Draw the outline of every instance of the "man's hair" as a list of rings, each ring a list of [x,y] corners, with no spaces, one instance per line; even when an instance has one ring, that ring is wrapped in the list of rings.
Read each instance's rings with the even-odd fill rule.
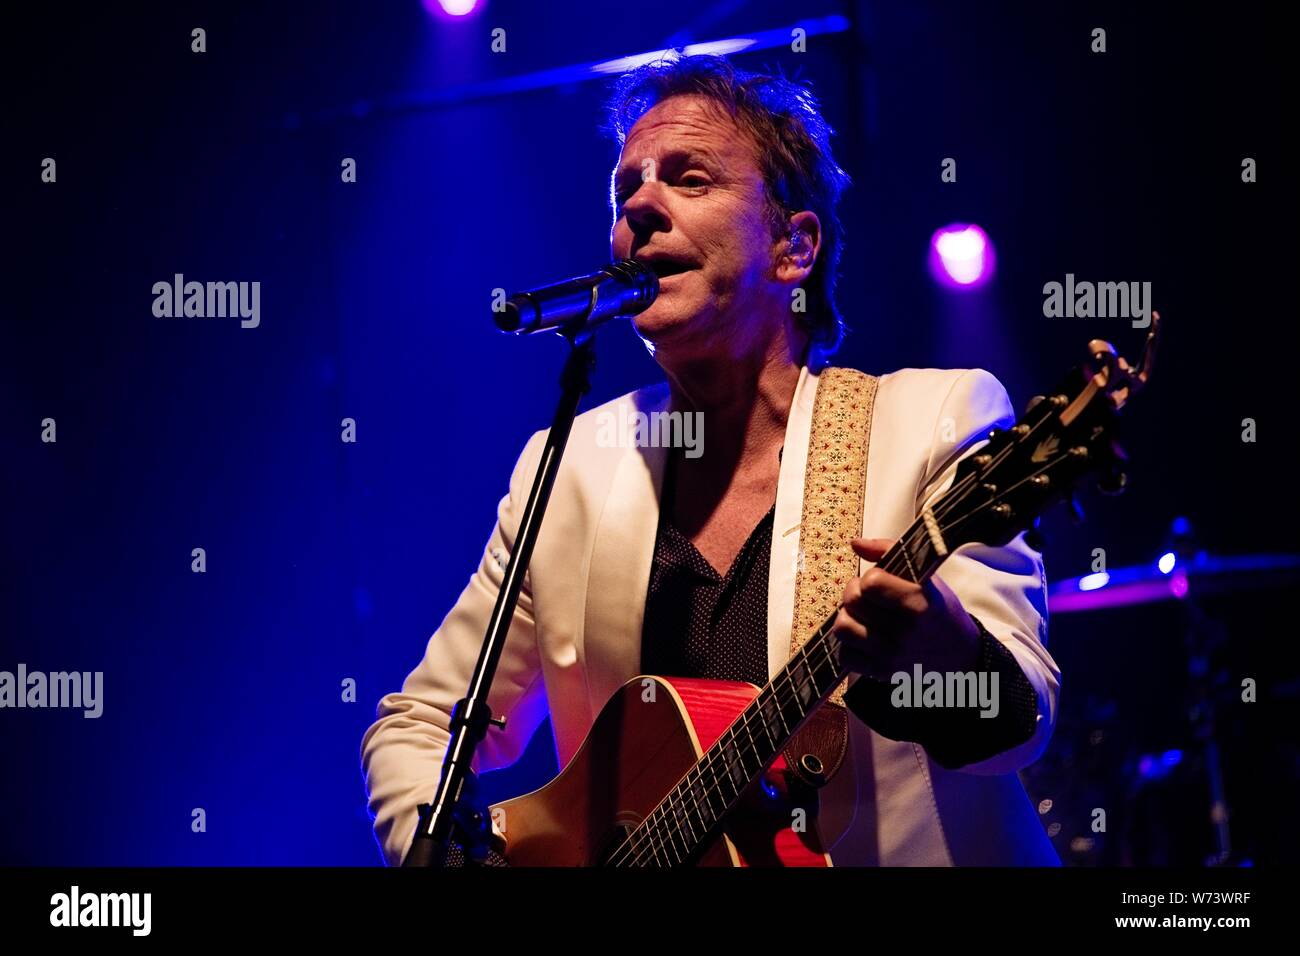
[[[718,105],[749,138],[765,182],[774,237],[785,234],[791,214],[804,210],[814,211],[821,223],[821,249],[807,283],[807,311],[799,317],[810,336],[812,346],[827,356],[836,350],[845,330],[834,296],[844,232],[836,210],[842,191],[851,181],[832,156],[829,139],[833,131],[821,114],[819,102],[807,86],[783,77],[738,70],[722,57],[711,55],[665,57],[634,69],[618,78],[608,103],[606,128],[622,146],[635,123],[657,104],[675,95],[700,95]]]

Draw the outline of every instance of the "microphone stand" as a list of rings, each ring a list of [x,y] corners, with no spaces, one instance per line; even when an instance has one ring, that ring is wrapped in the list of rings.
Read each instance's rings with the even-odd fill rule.
[[[581,397],[590,390],[590,373],[595,364],[594,336],[582,320],[559,332],[572,346],[560,376],[561,396],[557,407],[467,694],[455,704],[450,723],[451,735],[443,762],[441,778],[432,803],[420,805],[415,836],[402,867],[446,867],[451,838],[455,835],[465,850],[468,864],[485,854],[492,836],[491,821],[472,805],[477,783],[472,767],[473,754],[492,724],[504,728],[505,717],[493,717],[487,699],[506,640],[524,578]]]

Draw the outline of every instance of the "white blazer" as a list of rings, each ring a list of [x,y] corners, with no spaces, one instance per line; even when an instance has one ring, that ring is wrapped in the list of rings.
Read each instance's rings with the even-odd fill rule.
[[[561,768],[572,758],[602,707],[621,685],[640,673],[641,632],[657,530],[665,448],[605,447],[597,439],[606,413],[667,410],[669,391],[665,383],[622,396],[576,418],[489,700],[493,714],[507,716],[506,729],[492,728],[475,756],[476,773],[514,763],[549,712]],[[919,745],[885,739],[851,714],[849,755],[836,777],[822,789],[819,829],[835,865],[1056,865],[1060,863],[1015,772],[1035,761],[1048,742],[1057,714],[1059,670],[1046,649],[1046,587],[1040,556],[1019,537],[1006,547],[965,546],[956,550],[937,572],[964,604],[1015,655],[1038,696],[1038,727],[1030,741],[982,762],[951,771],[936,765]],[[447,741],[450,710],[467,688],[539,460],[546,432],[537,432],[520,455],[479,566],[399,692],[384,696],[360,749],[375,831],[388,864],[404,858],[417,821],[416,806],[432,799]],[[897,538],[920,511],[951,485],[957,461],[983,444],[991,427],[1009,427],[1015,417],[1005,390],[986,370],[905,369],[881,376],[873,412],[862,535]],[[807,448],[818,373],[803,368],[791,407],[779,476],[768,588],[768,657],[771,676],[788,660]]]

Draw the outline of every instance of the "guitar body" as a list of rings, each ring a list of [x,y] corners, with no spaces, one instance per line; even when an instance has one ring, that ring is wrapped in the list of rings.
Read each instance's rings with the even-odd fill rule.
[[[760,692],[757,686],[740,682],[638,676],[624,685],[602,709],[581,747],[558,777],[539,790],[495,805],[491,810],[505,841],[504,855],[512,866],[574,866],[627,865],[626,852],[611,860],[630,829],[641,823]],[[830,866],[830,857],[816,844],[815,799],[804,798],[800,832],[795,832],[795,804],[786,788],[785,762],[778,756],[764,776],[753,782],[724,822],[722,832],[704,844],[687,863],[699,866]],[[646,858],[642,865],[666,865],[665,861]]]

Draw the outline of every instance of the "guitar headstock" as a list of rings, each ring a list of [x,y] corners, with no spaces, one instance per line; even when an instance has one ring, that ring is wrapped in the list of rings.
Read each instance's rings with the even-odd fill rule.
[[[1052,502],[1070,496],[1081,479],[1094,474],[1099,491],[1117,495],[1127,483],[1126,456],[1115,435],[1116,415],[1145,385],[1151,376],[1160,327],[1159,314],[1153,312],[1152,325],[1137,366],[1132,366],[1106,341],[1093,340],[1088,344],[1089,360],[1049,394],[1033,398],[1018,423],[1009,430],[993,430],[986,445],[960,463],[951,489],[932,509],[950,549],[973,541],[1001,546],[1029,527]]]

